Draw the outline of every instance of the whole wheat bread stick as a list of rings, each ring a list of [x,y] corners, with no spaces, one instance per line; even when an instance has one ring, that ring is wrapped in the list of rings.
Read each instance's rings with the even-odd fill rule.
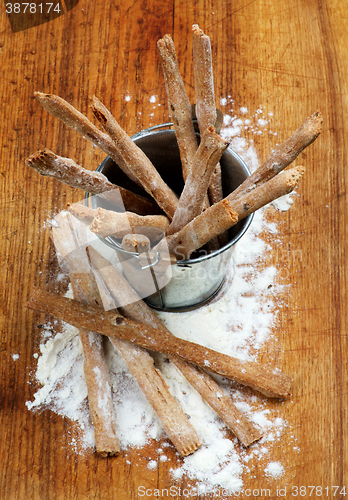
[[[289,395],[292,379],[288,376],[257,363],[243,361],[215,351],[197,344],[177,338],[170,334],[125,318],[116,311],[104,311],[100,308],[82,304],[77,301],[39,290],[34,289],[26,307],[54,316],[76,327],[96,332],[107,336],[129,341],[147,349],[163,353],[170,356],[178,356],[193,364],[251,387],[269,397],[283,398]]]
[[[58,118],[89,140],[112,158],[121,169],[127,174],[130,179],[139,184],[137,179],[128,168],[128,167],[124,162],[122,157],[117,150],[109,136],[101,131],[93,124],[88,119],[88,118],[59,96],[38,92],[34,92],[34,96],[39,102],[49,113]]]
[[[35,153],[26,159],[26,165],[36,170],[42,175],[52,177],[67,185],[74,187],[93,194],[97,194],[103,199],[113,204],[118,207],[124,207],[128,210],[143,215],[156,214],[161,212],[155,201],[136,194],[126,189],[120,187],[112,183],[101,173],[94,171],[90,171],[77,164],[72,160],[68,158],[60,157],[48,149],[44,149]]]
[[[260,185],[265,183],[293,162],[304,149],[316,140],[322,129],[323,119],[321,113],[318,111],[306,118],[299,128],[295,131],[293,135],[286,140],[279,146],[277,146],[267,160],[240,185],[230,196],[231,201]]]
[[[120,453],[120,445],[116,431],[116,416],[113,405],[109,375],[105,360],[102,338],[96,333],[80,329],[79,334],[81,341],[84,359],[84,373],[87,387],[89,408],[94,428],[97,453],[103,456],[114,455]],[[64,256],[71,272],[70,279],[75,299],[87,304],[101,305],[101,300],[91,269],[88,273],[89,264],[86,253],[73,242],[69,214],[61,212],[58,216],[59,227],[52,227],[52,238],[57,252]],[[70,245],[70,252],[65,253]],[[83,270],[88,272],[75,272]],[[79,261],[79,269],[76,268]],[[99,401],[103,401],[102,406]]]
[[[91,208],[81,203],[76,203],[72,204],[67,204],[67,210],[76,218],[80,221],[87,225],[90,225],[94,219],[96,215],[96,209]]]
[[[201,134],[201,142],[194,157],[192,167],[185,183],[184,189],[180,196],[177,208],[167,233],[168,235],[173,234],[180,230],[189,222],[202,212],[204,201],[212,174],[215,167],[221,156],[228,146],[229,143],[221,138],[215,131],[214,126],[210,126]]]
[[[175,50],[174,42],[168,33],[162,39],[158,40],[157,45],[161,59],[168,99],[169,112],[174,128],[179,148],[183,175],[185,181],[190,171],[194,156],[198,147],[198,144],[193,125],[192,118],[192,111],[191,107],[180,72]]]
[[[175,356],[168,357],[181,372],[187,380],[197,391],[203,398],[217,413],[245,446],[248,446],[257,440],[262,436],[258,431],[233,404],[229,397],[225,395],[219,386],[209,374],[203,370]],[[170,333],[163,323],[145,302],[143,302],[129,284],[105,258],[90,245],[87,250],[92,266],[99,275],[109,290],[117,305],[120,313],[127,318],[164,331],[166,333]]]
[[[196,114],[199,127],[201,133],[208,127],[215,124],[217,115],[215,99],[213,73],[212,56],[210,38],[201,30],[197,24],[192,25],[193,39],[193,62],[196,97]],[[211,178],[208,190],[210,203],[213,204],[217,203],[223,199],[222,180],[221,167],[219,162],[214,169]],[[220,246],[225,246],[228,242],[228,234],[226,232],[218,236]]]
[[[132,233],[133,234],[127,234],[123,237],[121,245],[123,249],[129,252],[134,253],[143,253],[149,251],[151,246],[151,243],[148,237],[144,235],[140,234],[136,234]]]
[[[94,233],[102,237],[113,236],[120,238],[131,232],[136,232],[144,234],[149,237],[152,241],[157,241],[163,237],[169,226],[169,221],[166,216],[156,215],[140,216],[131,212],[116,212],[104,209],[100,207],[96,209],[96,215],[90,226],[90,230]]]
[[[193,63],[196,98],[196,114],[200,131],[202,132],[210,126],[215,124],[216,120],[216,109],[214,88],[212,58],[210,38],[201,30],[197,24],[192,25],[193,41]]]
[[[192,252],[205,244],[211,237],[215,237],[230,228],[240,220],[246,217],[263,206],[293,190],[304,173],[304,167],[298,166],[287,170],[256,188],[235,199],[233,192],[220,202],[212,206],[188,224],[181,230],[175,234],[168,237],[166,241],[170,253],[174,255],[180,260],[184,260],[188,259]]]
[[[95,433],[96,449],[97,453],[103,456],[114,455],[120,453],[120,444],[117,436],[116,427],[117,420],[113,405],[111,387],[108,369],[106,365],[103,347],[103,341],[98,335],[93,332],[80,329],[79,334],[82,346],[84,359],[84,374],[86,382],[88,395],[88,403]],[[79,282],[73,273],[70,277],[74,297],[77,301],[88,303],[94,303],[99,295],[98,293],[94,296],[86,297],[79,287]]]
[[[176,400],[172,397],[160,372],[155,368],[153,359],[147,351],[133,344],[116,338],[110,340],[141,388],[146,398],[152,406],[169,437],[180,454],[184,456],[194,451],[201,445],[201,441]],[[100,282],[97,288],[96,279],[91,269],[85,248],[88,240],[85,226],[62,212],[58,217],[59,223],[59,228],[53,228],[53,236],[58,251],[70,265],[70,269],[76,269],[78,262],[80,267],[80,273],[70,273],[73,290],[81,302],[85,303],[101,305]],[[92,411],[93,423],[96,422],[96,438],[99,451],[108,444],[104,433],[100,432],[101,424],[99,414],[106,412],[107,422],[115,424],[116,420],[113,409],[110,404],[109,386],[106,382],[105,366],[92,364],[98,360],[95,352],[103,337],[80,328],[85,357],[85,369],[87,385],[93,383],[91,390]],[[108,307],[114,308],[115,304],[111,297],[107,297]],[[105,294],[105,289],[101,288],[101,293]]]
[[[155,368],[153,358],[144,349],[113,337],[110,339],[118,353],[122,356],[129,371],[135,378],[149,403],[151,404],[160,420],[165,431],[180,455],[186,456],[192,453],[202,445],[202,442],[177,401],[173,398],[165,381],[160,371]]]
[[[58,156],[47,148],[35,153],[26,159],[26,165],[38,171],[41,175],[50,176],[70,186],[89,192],[96,194],[116,188],[102,173],[94,171],[90,171],[78,165],[71,159]]]
[[[177,197],[163,180],[151,162],[145,154],[130,138],[103,104],[94,96],[91,106],[92,111],[107,133],[127,166],[127,167],[138,180],[142,186],[156,201],[170,219],[173,217],[178,201]]]

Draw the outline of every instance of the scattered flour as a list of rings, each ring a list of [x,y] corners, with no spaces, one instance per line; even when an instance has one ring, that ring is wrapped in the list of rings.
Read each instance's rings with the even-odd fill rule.
[[[12,357],[14,361],[17,361],[19,358],[19,354],[12,354]]]
[[[272,251],[272,244],[265,241],[262,236],[264,232],[277,236],[277,225],[267,219],[267,206],[257,212],[250,228],[236,246],[230,268],[231,284],[225,284],[218,296],[206,306],[194,311],[176,314],[159,312],[159,316],[174,335],[197,343],[244,360],[257,359],[258,350],[272,338],[279,308],[275,307],[282,289],[277,283],[278,270],[273,266],[257,266],[259,262]],[[251,474],[252,470],[251,459],[262,461],[267,478],[279,478],[284,472],[284,466],[272,460],[272,452],[288,424],[279,415],[281,404],[273,406],[256,395],[245,392],[243,388],[220,377],[214,376],[239,409],[262,431],[263,438],[246,450],[227,431],[223,422],[186,381],[177,368],[162,355],[156,354],[156,362],[164,376],[172,393],[179,401],[203,441],[202,447],[193,454],[181,460],[181,466],[171,468],[173,480],[185,476],[198,483],[200,489],[221,487],[230,492],[239,492],[243,486],[243,473]],[[55,324],[47,324],[43,329],[36,375],[36,380],[41,386],[34,395],[34,400],[26,403],[29,409],[48,408],[78,423],[83,431],[83,441],[80,446],[88,449],[94,446],[94,434],[87,408],[87,390],[83,374],[83,359],[81,343],[76,328],[64,324],[55,334]],[[144,446],[149,439],[163,438],[164,432],[154,412],[110,343],[106,345],[106,357],[110,372],[114,403],[118,420],[118,434],[122,448]],[[231,141],[231,147],[242,156],[251,170],[256,169],[259,163],[253,143],[243,138],[243,131],[248,118],[248,109],[244,106],[240,111],[243,118],[226,114],[221,135]],[[169,459],[162,449],[169,444],[164,441],[158,451],[161,463]],[[263,108],[259,108],[253,117],[265,121]],[[280,201],[281,210],[290,208],[289,199]],[[158,467],[158,461],[150,460],[147,465],[150,470]],[[230,96],[219,101],[225,105],[230,102]],[[76,442],[70,444],[76,450]],[[263,128],[267,123],[258,123]]]
[[[265,470],[265,472],[267,476],[271,476],[273,478],[277,478],[281,477],[284,473],[284,468],[280,463],[276,462],[270,462],[267,466]]]

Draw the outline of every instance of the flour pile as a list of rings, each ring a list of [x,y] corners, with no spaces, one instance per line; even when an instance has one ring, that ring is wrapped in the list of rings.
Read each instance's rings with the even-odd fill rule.
[[[277,237],[277,226],[268,220],[269,206],[255,213],[251,227],[236,246],[230,268],[229,277],[219,294],[211,303],[195,311],[177,314],[160,312],[159,316],[174,335],[197,343],[244,360],[257,360],[258,351],[270,341],[275,342],[274,334],[282,289],[277,280],[278,268],[261,263],[272,251],[272,243],[266,242],[263,237],[264,233],[272,235],[274,241]],[[284,466],[272,459],[272,449],[278,443],[287,424],[279,415],[281,404],[276,407],[249,391],[220,377],[215,377],[237,406],[262,431],[263,439],[245,451],[227,430],[220,418],[207,405],[173,365],[162,355],[157,355],[156,362],[160,368],[174,396],[178,399],[204,444],[199,450],[184,459],[178,468],[172,467],[173,481],[184,475],[199,485],[199,492],[208,491],[218,487],[232,493],[240,491],[243,486],[242,473],[252,474],[251,457],[264,465],[264,474],[271,478],[278,478],[284,473]],[[78,423],[83,432],[83,442],[80,446],[88,449],[94,445],[94,435],[87,408],[87,391],[83,373],[83,354],[77,330],[66,324],[59,333],[55,333],[53,323],[44,325],[35,379],[43,386],[35,393],[33,402],[26,402],[29,409],[48,408]],[[110,370],[114,402],[118,419],[118,434],[122,448],[144,446],[149,438],[157,439],[163,436],[163,430],[154,412],[112,346],[107,345],[107,362]],[[261,132],[269,121],[259,109],[254,115],[253,125],[246,108],[241,108],[239,117],[225,114],[222,135],[231,141],[231,147],[242,156],[252,171],[259,165],[254,146],[243,137],[244,128],[254,126],[253,133]],[[167,461],[164,445],[158,452],[158,461]],[[288,196],[279,207],[284,210],[289,207],[291,202]],[[157,461],[149,460],[148,469],[157,468]],[[227,106],[228,98],[220,104]]]

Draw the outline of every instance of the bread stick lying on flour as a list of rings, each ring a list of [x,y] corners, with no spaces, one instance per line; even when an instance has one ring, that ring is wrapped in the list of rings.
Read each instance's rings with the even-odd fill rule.
[[[201,141],[194,157],[192,167],[187,178],[182,192],[172,221],[168,230],[168,235],[173,234],[180,230],[188,223],[202,212],[204,201],[212,174],[215,167],[229,143],[221,138],[215,131],[214,127],[210,126],[205,130],[201,136]]]
[[[246,217],[268,203],[292,191],[296,186],[304,172],[304,167],[298,166],[287,170],[258,187],[235,199],[233,192],[220,202],[212,206],[193,220],[177,233],[166,238],[166,242],[168,246],[169,252],[181,260],[187,260],[193,251],[204,245],[211,237],[215,237],[230,228],[240,220]],[[154,250],[159,250],[156,246]],[[160,242],[157,246],[161,246]]]
[[[192,25],[193,39],[193,62],[196,97],[196,114],[199,127],[201,134],[210,126],[214,126],[217,117],[214,88],[212,59],[211,46],[209,37],[201,30],[197,24]],[[211,180],[209,186],[209,197],[211,204],[215,204],[223,199],[221,171],[221,167],[218,162],[213,171]],[[223,243],[227,244],[227,234]]]
[[[111,392],[111,387],[108,370],[105,359],[102,338],[94,332],[79,329],[79,334],[82,346],[84,359],[84,372],[87,388],[89,408],[94,428],[97,453],[103,456],[114,455],[120,453],[120,444],[116,432],[116,415],[114,409]],[[85,250],[77,247],[73,239],[69,213],[61,213],[56,217],[59,227],[52,227],[52,238],[57,252],[65,258],[70,270],[70,277],[74,298],[85,304],[101,304],[98,288],[92,275]],[[99,405],[102,399],[103,404]]]
[[[103,335],[129,341],[147,349],[163,353],[169,356],[178,356],[187,361],[202,368],[226,377],[251,387],[269,397],[281,398],[289,396],[292,378],[279,372],[275,372],[266,366],[253,362],[246,362],[218,352],[194,343],[180,339],[171,334],[125,318],[116,311],[104,311],[100,308],[85,305],[71,299],[35,289],[26,307],[52,315],[76,327],[94,331]]]
[[[169,356],[169,358],[182,373],[187,380],[197,391],[203,398],[217,413],[245,446],[248,446],[262,437],[258,431],[233,404],[229,397],[225,395],[223,391],[211,376],[205,371],[187,362],[176,356]],[[127,318],[161,330],[166,334],[170,333],[169,331],[157,316],[146,303],[142,301],[130,285],[106,259],[96,251],[93,247],[89,246],[87,250],[92,266],[101,277],[116,302],[119,312]]]

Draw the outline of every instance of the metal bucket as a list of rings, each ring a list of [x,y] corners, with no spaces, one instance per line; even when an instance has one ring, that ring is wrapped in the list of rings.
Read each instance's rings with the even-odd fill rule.
[[[155,282],[153,292],[146,296],[143,295],[145,301],[153,308],[170,312],[182,312],[198,308],[210,300],[220,289],[225,279],[235,245],[247,230],[254,215],[250,215],[231,228],[228,232],[229,243],[218,250],[208,254],[204,251],[196,251],[189,260],[178,262],[171,266],[171,278],[161,283]],[[163,124],[142,131],[132,136],[132,140],[143,150],[156,168],[165,182],[179,195],[184,187],[179,151],[174,130],[170,129],[162,129],[172,124]],[[237,153],[229,148],[224,153],[220,161],[222,173],[223,194],[226,196],[239,186],[250,174],[246,165]],[[97,170],[102,173],[112,182],[122,187],[144,196],[149,195],[127,177],[111,158],[107,157],[100,165]],[[125,251],[115,239],[109,237],[104,239],[100,237],[108,246],[114,248],[122,260],[126,258],[133,259],[140,256]],[[141,271],[148,273],[159,263],[155,260],[150,265],[140,266],[134,283],[127,277],[134,289],[141,288]]]

